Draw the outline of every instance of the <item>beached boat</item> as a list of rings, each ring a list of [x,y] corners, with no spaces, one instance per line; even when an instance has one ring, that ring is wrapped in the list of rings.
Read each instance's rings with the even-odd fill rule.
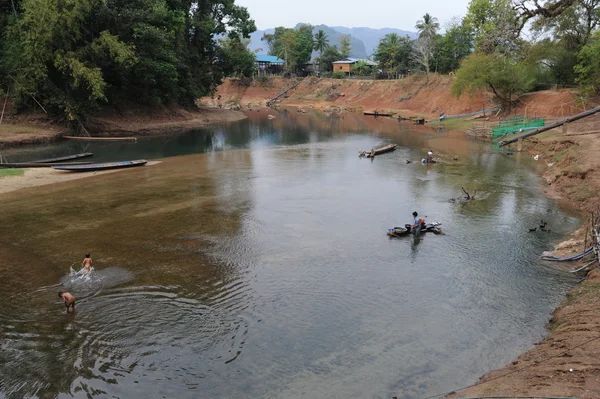
[[[62,162],[56,163],[49,163],[27,162],[20,163],[0,163],[0,168],[48,168],[56,166],[83,166],[91,164],[91,162],[78,162],[66,163]]]
[[[137,141],[137,137],[99,137],[67,136],[63,136],[63,138],[71,140],[84,141]]]
[[[373,149],[369,152],[365,151],[361,151],[359,156],[363,157],[372,158],[378,155],[384,154],[395,150],[397,146],[396,144],[390,144],[383,147],[377,149]]]
[[[148,161],[143,159],[141,160],[126,161],[118,162],[106,163],[102,163],[82,165],[73,165],[53,166],[53,169],[60,170],[78,172],[85,172],[105,170],[118,169],[136,167],[145,165]]]
[[[75,154],[67,156],[60,157],[48,159],[30,161],[30,163],[57,163],[67,161],[89,157],[93,156],[93,153],[78,153],[80,154]]]

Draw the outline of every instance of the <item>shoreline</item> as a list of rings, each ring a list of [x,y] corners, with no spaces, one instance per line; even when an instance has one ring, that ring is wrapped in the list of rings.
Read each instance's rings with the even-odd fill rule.
[[[122,172],[129,168],[89,172],[75,172],[61,171],[50,168],[30,168],[24,170],[24,175],[0,177],[0,195],[6,194],[24,189],[49,185],[87,178],[106,174]],[[150,167],[161,163],[163,161],[149,161],[144,167]]]
[[[216,124],[240,121],[247,118],[243,112],[225,109],[200,108],[192,110],[179,107],[172,107],[163,109],[140,108],[123,112],[118,112],[114,110],[107,110],[90,117],[85,123],[86,128],[92,136],[99,137],[145,136],[181,133]],[[34,116],[26,114],[14,116],[0,126],[0,149],[29,145],[44,144],[61,140],[63,136],[73,134],[69,130],[53,122],[44,116]]]

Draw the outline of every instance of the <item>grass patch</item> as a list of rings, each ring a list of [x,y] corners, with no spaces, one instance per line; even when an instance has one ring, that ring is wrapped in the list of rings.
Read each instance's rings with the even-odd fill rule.
[[[21,176],[23,175],[25,171],[24,169],[12,168],[1,168],[0,171],[0,178],[12,176]]]
[[[16,125],[4,123],[0,125],[0,135],[21,134],[26,134],[39,133],[40,129],[36,127],[32,126]]]
[[[471,120],[467,120],[459,118],[454,118],[450,119],[447,119],[440,123],[436,123],[437,125],[442,126],[449,130],[465,130],[469,128],[469,127],[475,122]]]

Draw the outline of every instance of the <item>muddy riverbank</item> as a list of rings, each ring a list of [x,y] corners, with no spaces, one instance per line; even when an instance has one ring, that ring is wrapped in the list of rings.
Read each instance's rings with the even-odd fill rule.
[[[84,124],[88,132],[94,136],[105,137],[161,135],[187,131],[214,124],[233,122],[247,118],[243,113],[235,110],[208,108],[190,109],[180,107],[158,108],[138,107],[123,109],[106,109],[91,116]],[[8,114],[0,126],[0,149],[23,145],[48,143],[60,140],[62,136],[74,133],[68,129],[64,123],[59,123],[40,113],[23,112],[18,114]]]

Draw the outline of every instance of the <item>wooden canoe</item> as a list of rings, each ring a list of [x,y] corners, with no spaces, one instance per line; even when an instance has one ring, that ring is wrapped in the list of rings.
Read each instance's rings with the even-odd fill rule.
[[[66,166],[70,165],[81,166],[91,164],[91,162],[84,162],[62,163],[49,163],[27,162],[21,163],[0,163],[0,168],[44,168],[44,167],[48,168],[56,166]]]
[[[63,138],[71,140],[86,141],[137,141],[137,137],[90,137],[68,136],[63,136]]]
[[[93,153],[80,153],[78,154],[48,159],[29,161],[32,163],[55,163],[77,159],[94,156],[93,155]]]
[[[118,169],[134,167],[141,166],[145,165],[148,161],[143,159],[142,160],[124,161],[120,162],[104,163],[91,164],[81,165],[73,165],[53,166],[53,169],[66,171],[79,172],[85,172],[105,170]]]
[[[371,150],[370,152],[362,151],[360,155],[369,158],[375,157],[375,156],[387,153],[387,152],[391,152],[395,150],[397,146],[396,144],[390,144],[383,147],[376,149]]]

